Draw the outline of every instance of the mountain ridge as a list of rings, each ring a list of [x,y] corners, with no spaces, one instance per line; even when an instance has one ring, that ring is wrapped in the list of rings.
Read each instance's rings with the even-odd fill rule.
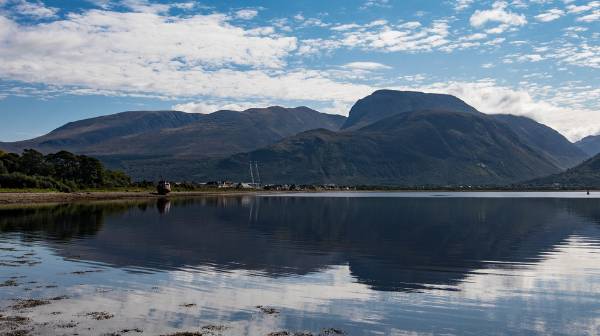
[[[266,108],[255,108],[242,111],[221,110],[208,114],[193,114],[176,111],[130,111],[68,123],[40,137],[18,142],[0,144],[3,148],[20,151],[26,148],[32,148],[44,152],[48,152],[65,149],[84,154],[104,156],[117,154],[122,155],[167,155],[172,154],[198,156],[214,155],[219,153],[223,156],[260,147],[305,130],[321,127],[337,130],[345,118],[343,116],[324,114],[306,107],[288,108],[275,106]]]
[[[567,169],[577,165],[589,158],[589,156],[557,131],[532,119],[527,117],[508,114],[492,114],[491,116],[508,124],[511,129],[521,138],[535,149],[541,153],[558,167],[562,169]]]
[[[460,112],[481,113],[455,96],[444,94],[427,93],[414,91],[378,90],[368,96],[358,100],[351,108],[348,118],[342,127],[342,130],[351,130],[360,128],[369,124],[393,115],[418,110],[431,110],[440,109],[458,111]]]
[[[586,137],[585,137],[575,143],[576,146],[586,153],[591,156],[594,156],[600,153],[600,135],[591,135]]]
[[[524,182],[523,185],[527,187],[542,188],[581,188],[585,189],[596,188],[600,188],[600,154],[598,154],[580,164],[572,168],[562,172]]]
[[[487,115],[462,112],[426,110],[397,114],[354,131],[335,132],[324,130],[311,130],[285,139],[273,145],[247,153],[240,154],[215,162],[212,174],[201,177],[207,179],[217,179],[224,176],[238,180],[244,177],[244,168],[249,160],[261,162],[262,176],[271,183],[318,183],[392,185],[445,185],[468,184],[481,185],[502,184],[558,172],[559,168],[531,148],[522,143],[520,137],[505,124]]]
[[[131,111],[69,123],[43,136],[30,140],[0,145],[4,149],[34,148],[43,152],[65,149],[99,158],[112,169],[122,169],[137,179],[154,179],[160,175],[179,180],[246,180],[248,160],[257,160],[277,168],[271,174],[275,181],[301,183],[324,182],[351,184],[439,184],[494,184],[513,183],[555,173],[574,166],[587,158],[586,154],[556,131],[531,119],[519,116],[483,114],[455,96],[408,91],[378,90],[354,103],[348,118],[321,113],[304,106],[293,108],[275,106],[238,111],[222,110],[207,114],[192,114],[176,111]]]

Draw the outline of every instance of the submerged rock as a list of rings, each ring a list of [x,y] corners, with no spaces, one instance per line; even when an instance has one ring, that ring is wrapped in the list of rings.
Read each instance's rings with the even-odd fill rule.
[[[342,335],[346,335],[345,332],[339,329],[333,328],[325,328],[327,329],[322,329],[320,334],[318,335],[321,336],[327,336]]]
[[[10,279],[5,281],[1,283],[0,282],[0,287],[6,287],[15,286],[19,286],[19,283],[16,281],[12,279]]]
[[[107,312],[89,312],[91,313],[87,313],[86,316],[90,317],[96,320],[105,320],[110,319],[114,317],[114,315]]]
[[[266,306],[259,305],[255,307],[257,308],[263,313],[268,315],[272,315],[279,314],[279,311],[274,308]]]
[[[26,299],[22,300],[18,300],[14,305],[10,306],[10,308],[16,310],[20,310],[29,308],[33,308],[38,306],[50,304],[50,301],[46,300],[34,299]]]

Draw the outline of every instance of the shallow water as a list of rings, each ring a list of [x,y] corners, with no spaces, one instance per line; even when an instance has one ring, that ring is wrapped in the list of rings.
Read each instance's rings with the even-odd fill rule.
[[[5,316],[23,316],[31,319],[13,327],[44,335],[119,333],[125,335],[156,335],[184,331],[202,331],[202,326],[223,326],[222,330],[203,331],[211,335],[263,335],[277,331],[334,334],[330,327],[350,335],[452,334],[457,335],[506,334],[546,334],[587,335],[600,334],[600,199],[573,194],[357,193],[330,193],[198,198],[153,202],[94,203],[0,209],[0,315],[0,333],[10,328]],[[29,308],[10,308],[23,299],[50,299],[42,305]],[[108,313],[99,321],[94,312]]]

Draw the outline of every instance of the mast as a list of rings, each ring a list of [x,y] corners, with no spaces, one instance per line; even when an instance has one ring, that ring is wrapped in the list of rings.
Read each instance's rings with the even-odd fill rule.
[[[260,186],[261,182],[258,166],[258,162],[256,161],[255,161],[255,166],[257,178],[257,182]]]
[[[252,182],[253,185],[254,183],[254,178],[252,165],[252,161],[250,161],[250,166],[249,164],[251,178]]]

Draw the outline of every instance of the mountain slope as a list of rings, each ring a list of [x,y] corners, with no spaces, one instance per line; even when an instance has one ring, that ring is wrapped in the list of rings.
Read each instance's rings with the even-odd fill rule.
[[[575,145],[590,156],[594,156],[600,153],[600,135],[591,135],[593,136],[588,136],[582,139],[575,143]]]
[[[531,187],[550,187],[573,188],[600,188],[600,153],[579,165],[563,172],[525,182],[524,185]]]
[[[503,115],[493,115],[496,119],[504,122],[520,137],[522,141],[528,144],[534,149],[543,155],[554,164],[562,169],[568,169],[586,160],[589,156],[557,131],[551,128],[526,117],[510,115]]]
[[[312,130],[286,139],[274,145],[244,154],[239,154],[215,163],[202,178],[213,179],[223,178],[246,179],[247,162],[251,160],[259,161],[264,181],[270,183],[311,183],[417,185],[452,185],[465,184],[484,185],[508,183],[558,172],[558,167],[526,144],[505,123],[487,115],[452,111],[417,111],[398,114],[357,130],[338,133],[326,130]]]
[[[9,143],[0,143],[0,148],[19,152],[27,148],[34,148],[43,152],[52,152],[63,149],[74,152],[88,152],[88,147],[103,143],[108,140],[142,133],[155,131],[159,129],[180,127],[201,119],[203,115],[172,111],[131,111],[77,121],[68,123],[54,130],[47,134],[34,139]]]
[[[143,111],[127,112],[70,123],[38,138],[20,142],[0,144],[1,149],[19,152],[26,148],[33,148],[45,152],[52,152],[64,149],[77,153],[95,156],[112,168],[122,169],[138,179],[144,178],[153,179],[157,176],[163,174],[170,176],[173,171],[177,177],[182,179],[195,170],[200,161],[214,157],[223,157],[236,153],[249,151],[272,144],[284,138],[311,129],[322,128],[337,130],[345,120],[344,116],[324,114],[306,107],[288,108],[275,106],[267,108],[255,108],[240,112],[232,111],[219,111],[209,114],[192,114],[174,111]]]
[[[482,114],[456,97],[446,95],[380,90],[358,101],[353,107],[348,118],[320,113],[305,107],[291,108],[275,107],[251,109],[244,111],[219,111],[206,115],[169,111],[147,112],[129,112],[70,123],[44,136],[32,140],[0,145],[1,149],[19,151],[24,148],[33,148],[46,152],[64,149],[97,157],[109,167],[121,169],[137,179],[154,179],[161,175],[173,180],[194,180],[199,181],[228,179],[240,181],[248,180],[248,161],[259,161],[265,182],[275,183],[317,183],[401,185],[496,185],[521,181],[556,173],[583,160],[587,156],[557,132],[528,118],[512,116]]]
[[[477,110],[456,97],[449,95],[406,91],[384,90],[378,90],[368,96],[357,101],[351,109],[349,117],[341,128],[347,130],[354,130],[396,114],[420,110],[444,110],[460,112],[479,113]]]

